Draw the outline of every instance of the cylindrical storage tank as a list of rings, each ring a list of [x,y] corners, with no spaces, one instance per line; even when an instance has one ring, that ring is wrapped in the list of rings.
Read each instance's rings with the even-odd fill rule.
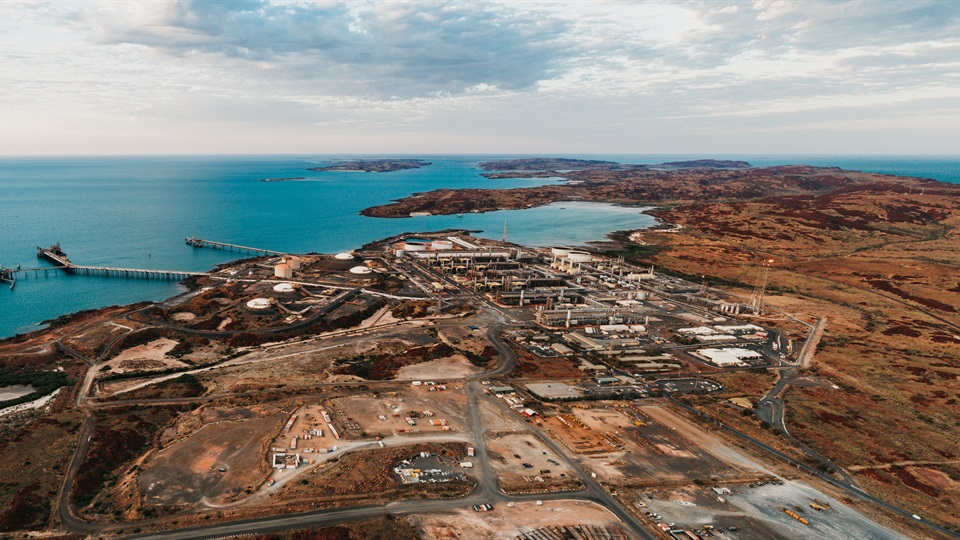
[[[354,274],[367,274],[371,273],[371,269],[365,266],[356,266],[352,268],[351,267],[350,272]]]
[[[406,251],[425,251],[428,245],[421,243],[417,243],[405,242],[402,248]]]
[[[289,279],[293,277],[293,271],[289,264],[284,263],[280,263],[275,266],[275,276],[280,278]]]
[[[261,310],[269,308],[271,304],[270,300],[266,298],[256,298],[251,300],[246,304],[248,308],[256,310]]]
[[[335,255],[335,259],[340,260],[352,260],[356,257],[351,253],[346,252],[342,252]]]
[[[299,270],[301,266],[301,258],[294,256],[285,257],[285,262],[289,265],[292,270]]]
[[[448,240],[432,240],[431,247],[435,250],[453,250],[453,242]]]
[[[555,247],[551,249],[551,251],[553,256],[560,257],[566,257],[570,252],[570,248]]]
[[[567,256],[568,260],[575,263],[580,263],[589,262],[592,260],[592,256],[588,253],[583,251],[570,251]]]

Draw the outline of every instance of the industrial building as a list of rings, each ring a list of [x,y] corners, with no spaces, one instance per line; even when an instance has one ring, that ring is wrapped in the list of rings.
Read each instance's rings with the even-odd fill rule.
[[[739,366],[745,366],[749,364],[744,360],[761,358],[764,356],[758,352],[752,350],[740,348],[705,348],[696,350],[695,354],[720,367]]]

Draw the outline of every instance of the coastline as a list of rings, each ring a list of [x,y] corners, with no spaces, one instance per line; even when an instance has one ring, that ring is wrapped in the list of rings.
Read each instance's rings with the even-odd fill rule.
[[[7,240],[0,243],[9,258],[0,263],[15,267],[17,253],[21,250],[11,239],[26,236],[34,243],[62,242],[76,260],[91,264],[116,265],[115,251],[120,248],[128,266],[181,268],[202,272],[225,261],[223,252],[186,252],[166,239],[201,232],[215,238],[287,250],[337,252],[404,229],[457,226],[453,211],[415,219],[416,225],[367,222],[363,216],[341,218],[340,207],[324,208],[326,200],[376,186],[387,201],[429,191],[415,189],[428,184],[420,179],[434,178],[436,184],[478,186],[477,181],[500,182],[483,178],[477,165],[484,160],[461,158],[455,162],[430,157],[433,165],[414,175],[397,176],[400,182],[374,180],[378,177],[328,175],[330,183],[293,182],[261,183],[256,179],[295,177],[311,163],[303,158],[278,162],[231,158],[142,158],[105,160],[62,158],[52,160],[59,176],[51,176],[51,181],[76,177],[75,169],[96,170],[96,180],[78,182],[78,193],[59,189],[52,193],[36,181],[16,183],[14,178],[33,178],[33,162],[18,165],[15,159],[6,174],[11,177],[11,203],[16,214],[36,213],[30,206],[16,202],[29,195],[29,200],[42,200],[44,208],[67,197],[78,202],[68,204],[67,211],[79,210],[59,222],[18,220]],[[147,300],[159,303],[178,293],[172,282],[126,282],[89,277],[59,277],[46,284],[42,277],[18,280],[16,293],[9,292],[3,333],[12,336],[43,329],[37,321],[52,321],[65,314]],[[230,181],[226,183],[156,182],[105,184],[99,178],[127,178],[130,166],[144,166],[144,173],[166,164],[190,166],[202,163]],[[525,214],[495,215],[479,221],[465,215],[473,228],[486,230],[489,237],[500,237],[505,217],[510,219],[510,236],[552,223],[553,219],[546,210],[527,220]],[[177,209],[158,204],[139,211],[123,202],[142,193],[176,202]],[[555,200],[583,200],[578,192],[584,185],[568,179],[562,183],[526,189],[533,191],[564,190],[574,195]],[[225,187],[232,193],[251,192],[235,202],[227,199],[222,212],[213,211],[212,202],[222,200]],[[83,215],[93,212],[109,216],[101,225],[86,230]],[[118,235],[110,224],[114,219],[137,224],[133,229]],[[603,240],[609,232],[625,228],[621,223],[578,242]],[[536,204],[515,204],[516,210],[547,209],[545,200]],[[305,217],[317,214],[323,229],[315,233]],[[364,194],[357,212],[369,208],[375,198]],[[130,195],[101,197],[98,188],[122,194],[131,188]],[[927,171],[940,166],[937,160],[921,160]],[[186,231],[177,231],[170,223],[190,224]],[[624,197],[598,198],[622,205]],[[250,228],[266,219],[275,226]],[[509,206],[492,203],[486,213]],[[658,161],[666,161],[679,156],[653,156]],[[496,189],[509,194],[517,189],[500,186]],[[593,213],[596,220],[605,220],[604,214]],[[205,216],[204,221],[195,223],[196,216]],[[652,205],[666,207],[661,199]],[[956,159],[943,161],[946,167]],[[559,229],[552,236],[563,237]],[[93,243],[86,238],[103,239]],[[74,232],[84,230],[82,238]]]

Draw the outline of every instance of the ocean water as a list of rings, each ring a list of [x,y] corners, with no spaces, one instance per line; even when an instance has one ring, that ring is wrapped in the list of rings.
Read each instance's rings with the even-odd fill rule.
[[[507,188],[545,185],[558,179],[490,180],[482,177],[475,163],[504,156],[420,156],[434,164],[426,168],[386,173],[312,172],[305,169],[359,156],[181,156],[173,157],[80,157],[0,158],[0,227],[0,264],[9,267],[47,266],[35,256],[36,246],[60,242],[65,252],[78,264],[142,268],[203,271],[242,256],[234,252],[191,248],[183,242],[189,236],[295,253],[308,252],[330,253],[358,248],[361,244],[399,233],[464,228],[484,231],[479,235],[500,239],[506,220],[509,240],[530,245],[576,245],[602,239],[610,231],[643,228],[655,222],[640,209],[581,202],[559,203],[540,208],[451,216],[430,216],[402,219],[382,219],[359,216],[360,210],[414,193],[441,188]],[[43,321],[76,311],[145,300],[161,300],[182,291],[176,282],[52,274],[20,278],[14,291],[0,285],[0,338],[36,329]],[[876,158],[796,156],[609,156],[574,156],[634,163],[648,163],[708,157],[746,160],[756,165],[801,163],[934,178],[960,183],[960,158]],[[261,182],[260,178],[305,177],[303,181]]]

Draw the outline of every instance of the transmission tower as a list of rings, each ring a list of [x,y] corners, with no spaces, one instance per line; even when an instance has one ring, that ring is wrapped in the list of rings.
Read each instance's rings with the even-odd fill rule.
[[[762,311],[763,307],[765,291],[767,284],[770,269],[775,259],[766,259],[761,265],[760,271],[756,285],[750,300],[750,307],[755,315],[759,315]]]

